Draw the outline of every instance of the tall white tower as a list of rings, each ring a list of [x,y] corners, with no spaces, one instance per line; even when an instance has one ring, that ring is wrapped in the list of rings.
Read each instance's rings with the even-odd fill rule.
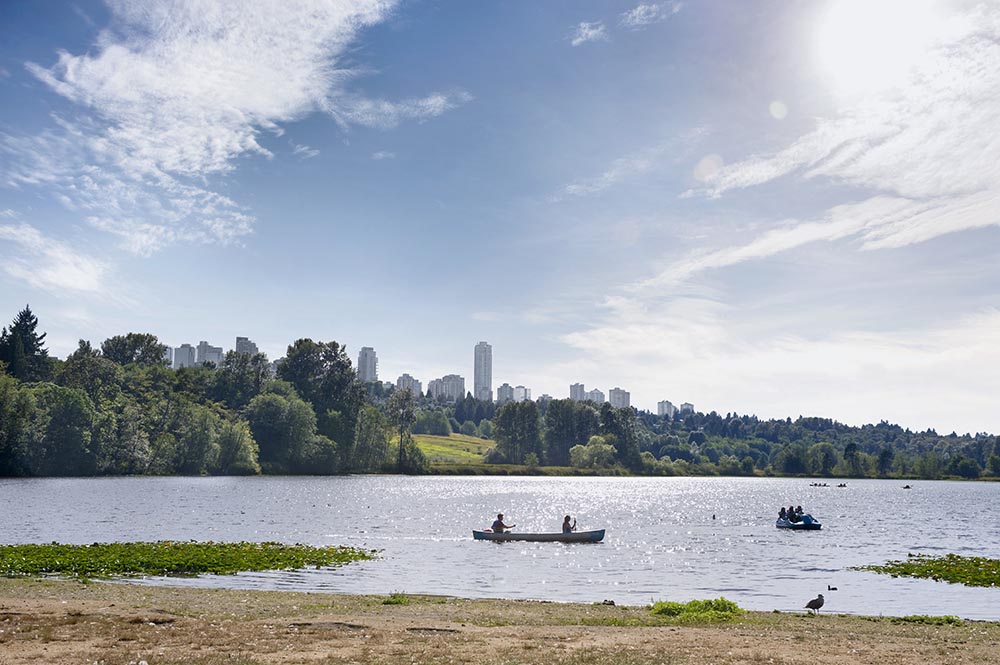
[[[359,353],[357,370],[359,382],[368,383],[377,382],[377,355],[372,347],[362,347]]]
[[[480,341],[475,347],[474,360],[475,358],[474,377],[474,397],[479,400],[484,401],[493,401],[492,380],[492,349],[491,345],[484,341]]]

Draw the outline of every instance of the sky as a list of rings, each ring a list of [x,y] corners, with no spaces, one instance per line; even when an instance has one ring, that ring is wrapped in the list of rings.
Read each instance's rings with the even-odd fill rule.
[[[298,337],[343,343],[354,360],[361,346],[375,347],[383,381],[408,373],[424,382],[456,372],[472,391],[474,346],[481,339],[492,343],[494,388],[505,382],[564,399],[572,383],[629,390],[633,406],[655,411],[657,401],[692,402],[698,410],[774,417],[823,416],[850,424],[889,422],[940,433],[1000,430],[1000,2],[953,0],[544,1],[320,0],[121,0],[65,2],[4,1],[0,12],[0,322],[30,303],[56,357],[125,332],[151,332],[171,347],[202,340],[232,349],[236,335],[251,337],[273,360]]]

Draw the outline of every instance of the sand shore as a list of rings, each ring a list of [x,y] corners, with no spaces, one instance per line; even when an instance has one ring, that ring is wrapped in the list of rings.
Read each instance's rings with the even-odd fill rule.
[[[750,613],[736,623],[669,626],[644,608],[497,600],[473,600],[410,596],[408,604],[384,605],[385,597],[299,593],[192,589],[48,580],[1,579],[0,584],[0,664],[45,663],[145,663],[149,665],[295,663],[478,663],[574,663],[600,665],[604,663],[735,664],[976,664],[1000,662],[1000,623],[966,622],[961,625],[930,625],[873,618],[826,615]]]

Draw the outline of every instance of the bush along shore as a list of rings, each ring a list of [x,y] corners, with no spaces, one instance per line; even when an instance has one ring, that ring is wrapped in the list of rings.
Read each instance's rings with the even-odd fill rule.
[[[76,577],[81,579],[147,575],[160,576],[188,576],[206,573],[223,575],[246,571],[281,570],[342,565],[354,561],[374,558],[376,551],[337,546],[319,547],[298,544],[289,545],[273,542],[256,543],[248,542],[194,542],[158,541],[160,542],[96,543],[88,545],[40,544],[0,545],[0,574],[7,577],[53,575]]]

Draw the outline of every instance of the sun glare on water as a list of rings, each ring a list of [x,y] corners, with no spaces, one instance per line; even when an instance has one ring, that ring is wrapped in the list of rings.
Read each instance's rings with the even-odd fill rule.
[[[863,94],[881,91],[904,83],[912,70],[926,60],[940,28],[942,21],[932,0],[834,0],[821,16],[815,42],[816,54],[824,74],[835,91],[847,95]]]

